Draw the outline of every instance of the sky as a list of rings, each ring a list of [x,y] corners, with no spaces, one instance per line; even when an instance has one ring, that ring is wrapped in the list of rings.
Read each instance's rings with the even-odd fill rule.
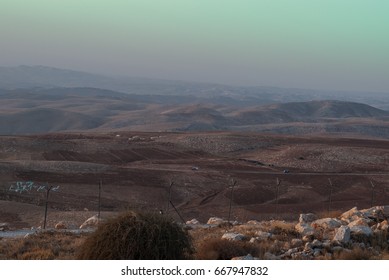
[[[41,65],[85,71],[102,74],[209,82],[247,86],[257,85],[302,88],[389,92],[389,1],[383,0],[83,0],[0,0],[0,66]]]

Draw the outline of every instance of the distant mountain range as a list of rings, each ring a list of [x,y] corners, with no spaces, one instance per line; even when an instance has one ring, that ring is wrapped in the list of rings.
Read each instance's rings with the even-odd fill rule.
[[[299,134],[320,134],[333,133],[374,137],[389,138],[389,112],[361,103],[330,100],[280,103],[261,105],[255,103],[245,106],[238,102],[234,103],[235,97],[230,96],[231,102],[218,103],[216,99],[203,96],[143,95],[123,93],[105,89],[89,88],[63,88],[6,89],[0,90],[0,134],[5,135],[42,133],[64,131],[101,131],[114,130],[151,131],[210,131],[215,130],[260,131],[274,133]]]
[[[83,72],[42,66],[20,66],[16,67],[0,67],[0,89],[28,89],[37,88],[41,89],[62,88],[77,88],[81,87],[96,88],[136,95],[154,95],[154,102],[168,102],[176,104],[201,103],[220,105],[230,105],[243,107],[278,103],[295,102],[302,102],[316,100],[338,100],[364,103],[382,109],[389,110],[389,94],[365,92],[323,91],[319,90],[271,87],[244,87],[215,84],[141,78],[123,77],[111,77]]]

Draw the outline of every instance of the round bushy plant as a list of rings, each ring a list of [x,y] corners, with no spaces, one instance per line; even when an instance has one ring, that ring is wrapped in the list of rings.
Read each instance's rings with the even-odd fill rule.
[[[78,255],[79,259],[110,260],[171,260],[188,259],[193,252],[190,238],[183,228],[167,216],[149,213],[143,213],[127,212],[100,224],[96,231],[89,236],[81,247]]]

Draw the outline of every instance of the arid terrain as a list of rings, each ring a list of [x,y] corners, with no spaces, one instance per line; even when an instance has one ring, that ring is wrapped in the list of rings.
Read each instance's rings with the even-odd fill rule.
[[[121,131],[113,133],[65,133],[22,136],[1,136],[0,141],[0,222],[6,222],[14,229],[42,226],[46,193],[42,186],[53,186],[48,203],[48,227],[53,227],[59,221],[65,222],[69,228],[77,228],[87,218],[96,214],[98,210],[99,185],[101,181],[101,209],[103,217],[128,209],[140,209],[152,211],[166,210],[179,221],[195,218],[204,223],[212,216],[241,221],[276,218],[297,219],[298,214],[310,212],[318,213],[336,210],[344,211],[353,207],[367,208],[373,205],[387,205],[389,201],[389,142],[384,140],[325,137],[303,137],[268,135],[256,133],[222,132],[191,133],[187,132],[155,133]]]

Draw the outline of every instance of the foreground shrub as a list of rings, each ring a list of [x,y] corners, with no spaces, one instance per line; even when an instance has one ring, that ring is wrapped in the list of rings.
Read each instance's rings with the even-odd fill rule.
[[[92,234],[87,239],[80,249],[78,259],[122,260],[126,259],[141,260],[174,260],[190,258],[192,251],[191,241],[189,237],[182,227],[166,216],[147,213],[140,213],[128,212],[99,225],[98,229]]]

